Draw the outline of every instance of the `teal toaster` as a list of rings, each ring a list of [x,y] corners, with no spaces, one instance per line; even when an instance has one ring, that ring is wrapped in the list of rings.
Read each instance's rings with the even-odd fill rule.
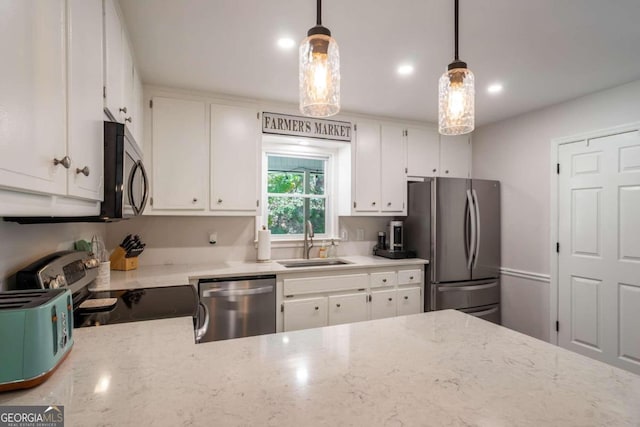
[[[0,391],[5,391],[33,387],[43,382],[50,376],[69,353],[73,345],[73,312],[71,292],[67,289],[56,289],[52,290],[29,290],[0,292],[0,339],[2,343],[0,347]]]

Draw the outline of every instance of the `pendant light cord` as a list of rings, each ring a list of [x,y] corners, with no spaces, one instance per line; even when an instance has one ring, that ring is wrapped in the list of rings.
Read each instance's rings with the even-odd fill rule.
[[[454,0],[454,14],[455,16],[454,21],[455,43],[454,53],[455,61],[459,61],[459,50],[458,46],[459,44],[458,39],[459,17],[458,19],[459,11],[459,0]]]
[[[321,12],[322,8],[321,4],[321,0],[317,0],[317,17],[316,24],[319,26],[323,25],[322,24],[321,19]],[[457,3],[457,0],[456,1]]]

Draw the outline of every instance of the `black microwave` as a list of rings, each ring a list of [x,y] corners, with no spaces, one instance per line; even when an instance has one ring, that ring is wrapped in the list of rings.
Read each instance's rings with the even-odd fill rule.
[[[134,139],[124,124],[108,121],[104,121],[104,198],[101,204],[101,211],[99,216],[82,217],[5,217],[4,220],[25,224],[42,223],[97,222],[113,222],[141,215],[145,208],[149,197],[149,180],[142,159],[142,153]]]

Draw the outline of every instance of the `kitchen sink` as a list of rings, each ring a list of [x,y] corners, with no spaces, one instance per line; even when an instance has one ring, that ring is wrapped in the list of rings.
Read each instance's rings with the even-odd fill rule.
[[[298,268],[307,267],[326,266],[343,265],[350,264],[350,262],[338,259],[322,259],[310,260],[302,259],[304,260],[299,260],[279,261],[278,263],[287,268]]]

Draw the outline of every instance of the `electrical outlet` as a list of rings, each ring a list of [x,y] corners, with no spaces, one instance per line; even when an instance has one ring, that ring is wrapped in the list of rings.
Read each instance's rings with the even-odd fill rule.
[[[346,229],[342,229],[340,233],[341,240],[346,241],[348,241],[348,231]]]
[[[364,230],[365,229],[360,228],[356,229],[356,240],[359,241],[363,241],[364,239]]]
[[[217,233],[211,233],[209,236],[209,242],[211,245],[215,245],[217,242]]]

